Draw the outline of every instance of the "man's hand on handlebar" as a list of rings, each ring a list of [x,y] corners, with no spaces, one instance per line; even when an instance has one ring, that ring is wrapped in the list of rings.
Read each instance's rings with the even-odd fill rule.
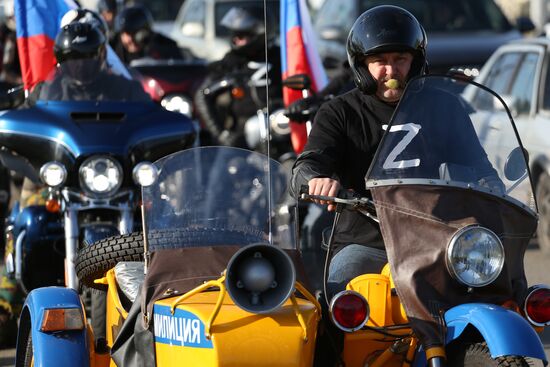
[[[337,195],[341,187],[340,183],[336,180],[331,178],[313,178],[308,182],[309,190],[309,195],[333,196]],[[313,200],[322,205],[328,204],[327,211],[335,211],[336,205],[323,200]]]

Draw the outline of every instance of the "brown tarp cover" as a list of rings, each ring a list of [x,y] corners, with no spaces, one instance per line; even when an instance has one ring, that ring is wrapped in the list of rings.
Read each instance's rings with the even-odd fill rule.
[[[161,299],[183,294],[207,281],[218,279],[225,269],[231,258],[241,247],[237,246],[207,246],[203,247],[192,247],[173,249],[164,249],[151,253],[147,271],[142,288],[142,312],[151,315],[154,302]],[[308,288],[308,284],[300,254],[297,250],[285,250],[292,260],[296,270],[296,280]],[[167,293],[168,289],[172,290]]]
[[[504,200],[472,190],[424,185],[377,186],[371,190],[376,207],[396,289],[413,328],[425,348],[445,345],[445,328],[442,311],[461,303],[482,302],[498,304],[511,299],[520,303],[527,288],[523,262],[524,252],[536,228],[537,220],[534,215]],[[499,277],[490,285],[467,292],[467,287],[452,278],[446,268],[445,261],[446,248],[453,235],[463,227],[476,224],[492,230],[502,241],[505,251],[505,265]]]

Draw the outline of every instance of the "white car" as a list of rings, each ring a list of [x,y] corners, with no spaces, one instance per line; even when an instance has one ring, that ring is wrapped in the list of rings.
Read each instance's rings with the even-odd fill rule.
[[[258,7],[263,8],[264,0],[186,0],[183,4],[177,16],[170,36],[176,41],[180,47],[189,49],[194,56],[211,61],[221,59],[230,49],[229,30],[220,24],[223,17],[231,8],[237,6],[245,8],[252,7]],[[269,0],[267,2],[269,17],[278,23],[279,17],[279,1]]]
[[[541,37],[512,42],[497,49],[484,65],[476,81],[488,87],[501,95],[507,104],[513,116],[520,137],[529,154],[529,162],[532,179],[535,185],[535,194],[540,217],[537,233],[539,246],[545,253],[550,253],[550,80],[550,39]],[[493,142],[497,144],[505,144],[505,142]]]

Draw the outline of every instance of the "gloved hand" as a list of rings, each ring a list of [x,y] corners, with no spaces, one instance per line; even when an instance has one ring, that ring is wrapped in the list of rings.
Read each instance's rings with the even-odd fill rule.
[[[287,108],[284,113],[291,121],[302,122],[306,122],[312,119],[313,115],[318,109],[321,102],[317,97],[313,96],[305,98],[296,101],[290,104]]]

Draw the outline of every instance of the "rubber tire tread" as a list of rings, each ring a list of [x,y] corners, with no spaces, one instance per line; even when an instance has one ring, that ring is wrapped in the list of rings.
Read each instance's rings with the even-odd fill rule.
[[[499,357],[495,359],[491,358],[490,352],[486,342],[481,342],[479,343],[473,343],[465,344],[454,354],[449,355],[449,367],[526,367],[530,367],[529,363],[522,357],[518,356],[509,356]]]
[[[134,233],[113,236],[97,241],[90,245],[85,247],[78,252],[75,263],[76,272],[81,284],[88,287],[105,291],[108,286],[94,283],[94,280],[102,277],[119,262],[124,261],[144,261],[144,254],[143,237],[141,232],[132,232]]]
[[[133,233],[105,238],[85,247],[78,252],[75,264],[77,275],[82,285],[105,291],[107,287],[101,284],[95,284],[94,280],[103,277],[108,270],[112,268],[120,261],[144,261],[144,249],[142,232],[133,232]],[[178,247],[184,245],[196,246],[200,244],[204,246],[225,245],[240,245],[251,243],[263,242],[259,233],[250,233],[237,229],[206,229],[202,228],[184,229],[176,229],[152,231],[149,235],[149,246],[154,247],[158,250]]]

